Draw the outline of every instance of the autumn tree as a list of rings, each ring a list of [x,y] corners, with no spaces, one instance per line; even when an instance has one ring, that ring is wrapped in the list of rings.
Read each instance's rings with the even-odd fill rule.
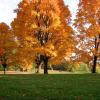
[[[31,54],[31,59],[35,61],[39,58],[39,66],[42,62],[44,66],[44,74],[47,74],[48,72],[48,62],[53,61],[56,63],[60,63],[63,58],[64,58],[69,51],[70,53],[73,46],[72,42],[73,42],[71,37],[72,29],[69,25],[70,19],[70,12],[67,6],[66,7],[63,0],[24,0],[18,4],[18,9],[14,11],[17,13],[17,17],[14,20],[11,25],[13,30],[17,37],[18,42],[19,41],[21,49],[22,48],[27,48],[31,51],[30,52],[27,56]],[[27,52],[27,51],[28,50],[24,51]],[[21,50],[20,51],[21,53]]]
[[[93,62],[92,69],[92,73],[95,73],[96,71],[96,65],[97,61],[100,56],[100,1],[98,0],[80,0],[80,2],[78,6],[78,10],[75,22],[74,24],[76,28],[77,28],[79,32],[84,34],[84,38],[85,44],[81,45],[86,48],[84,49],[87,50],[89,51],[90,49],[90,53],[92,50],[93,56]]]
[[[9,27],[9,26],[4,23],[0,23],[0,65],[1,63],[4,69],[4,73],[5,75],[5,70],[7,67],[8,61],[11,55],[12,55],[12,51],[14,48],[16,43],[14,41],[14,37],[13,33],[12,33],[10,28]]]

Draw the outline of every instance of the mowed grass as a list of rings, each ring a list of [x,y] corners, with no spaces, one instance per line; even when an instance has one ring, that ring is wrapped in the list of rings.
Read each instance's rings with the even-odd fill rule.
[[[100,74],[65,74],[63,75],[0,75],[0,100],[100,100]]]

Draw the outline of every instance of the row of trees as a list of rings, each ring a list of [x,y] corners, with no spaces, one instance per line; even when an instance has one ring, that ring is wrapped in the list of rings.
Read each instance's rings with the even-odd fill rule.
[[[41,64],[43,64],[44,68],[44,74],[48,74],[48,64],[54,65],[59,64],[65,59],[72,61],[77,60],[82,60],[88,63],[93,59],[93,63],[92,72],[95,73],[96,71],[96,63],[100,56],[100,4],[99,0],[80,0],[79,7],[76,18],[75,23],[72,24],[77,28],[77,33],[81,33],[78,36],[74,31],[74,29],[70,26],[71,20],[71,14],[69,8],[65,5],[63,0],[22,0],[19,4],[17,9],[14,11],[17,13],[17,17],[13,20],[11,24],[11,28],[8,27],[5,23],[1,23],[0,26],[0,59],[1,63],[4,67],[4,71],[5,70],[6,66],[10,64],[17,65],[15,64],[20,64],[24,67],[31,65],[33,62],[33,60],[36,64],[38,69]],[[72,56],[73,52],[76,55]]]

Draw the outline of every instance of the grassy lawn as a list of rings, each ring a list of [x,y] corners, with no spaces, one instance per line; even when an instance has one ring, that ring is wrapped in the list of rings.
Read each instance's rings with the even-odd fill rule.
[[[65,75],[61,74],[63,75],[0,75],[0,100],[100,100],[100,75],[98,74],[63,74]]]

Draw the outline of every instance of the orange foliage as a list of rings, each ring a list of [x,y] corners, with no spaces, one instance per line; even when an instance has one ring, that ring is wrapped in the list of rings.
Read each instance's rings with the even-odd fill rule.
[[[93,63],[93,73],[96,71],[94,71],[96,68],[96,63],[98,59],[100,56],[100,0],[81,0],[78,6],[79,8],[77,14],[76,20],[74,24],[76,28],[77,28],[80,33],[84,33],[85,34],[83,45],[81,45],[82,48],[85,47],[83,50],[83,51],[85,50],[90,51],[94,54],[92,54],[94,59],[92,60],[94,60]]]
[[[17,14],[17,16],[14,20],[11,25],[14,32],[18,38],[17,38],[20,45],[21,46],[25,48],[29,48],[30,50],[30,55],[32,52],[32,56],[35,56],[31,58],[34,60],[37,54],[43,55],[47,57],[49,57],[49,61],[51,60],[53,61],[58,60],[60,62],[62,58],[63,58],[66,56],[66,52],[72,52],[73,44],[72,38],[69,37],[71,37],[72,29],[68,24],[70,20],[70,12],[67,6],[65,6],[63,0],[28,0],[24,0],[18,5],[18,9],[16,10]],[[28,54],[26,53],[23,55]],[[70,48],[69,50],[67,49]],[[24,51],[26,52],[28,51]]]
[[[3,60],[4,62],[8,61],[9,57],[12,55],[12,50],[15,48],[16,44],[14,41],[14,35],[11,31],[9,27],[9,26],[4,23],[0,23],[0,61]]]
[[[84,32],[86,32],[88,36],[93,37],[94,37],[99,34],[100,34],[100,1],[98,0],[84,0],[80,1],[79,5],[79,9],[77,10],[79,10],[77,14],[76,22],[73,24],[75,25],[78,30],[79,28],[79,31]]]

